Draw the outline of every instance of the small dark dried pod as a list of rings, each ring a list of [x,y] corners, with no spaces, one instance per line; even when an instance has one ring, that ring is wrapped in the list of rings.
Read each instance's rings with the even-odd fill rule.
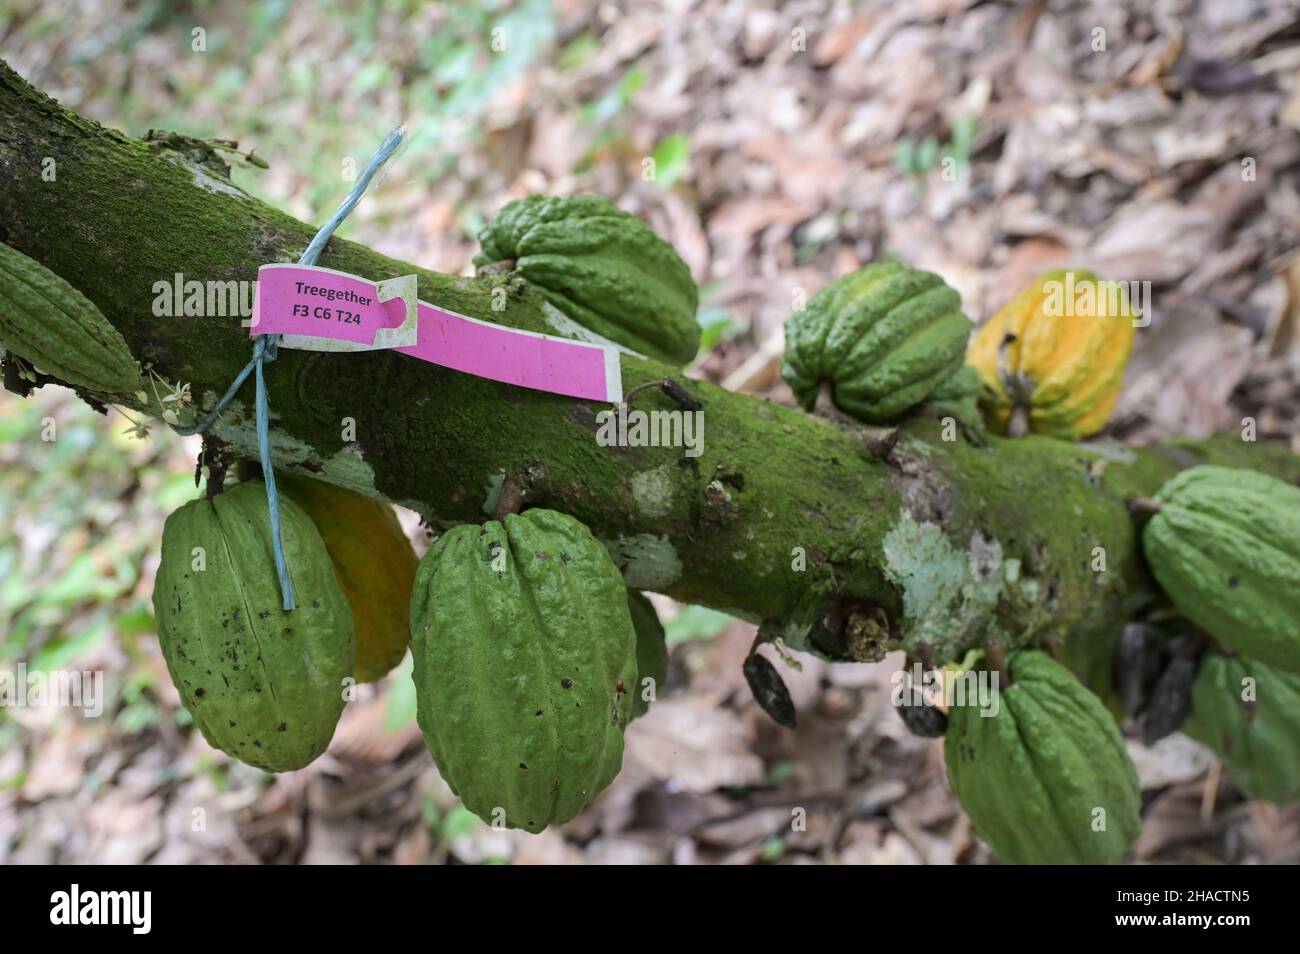
[[[1114,684],[1126,711],[1133,716],[1140,714],[1148,703],[1156,682],[1164,666],[1164,641],[1158,629],[1145,623],[1130,623],[1125,627],[1116,649],[1114,659]]]
[[[796,728],[796,715],[794,706],[788,690],[777,670],[767,658],[753,653],[744,662],[743,671],[756,703],[775,721],[782,726],[792,729]]]
[[[1175,655],[1156,682],[1142,718],[1142,737],[1145,745],[1150,746],[1180,728],[1192,711],[1192,691],[1198,668],[1197,663],[1186,656]]]
[[[911,692],[904,692],[901,703],[896,708],[906,728],[914,735],[926,738],[937,738],[945,735],[948,722],[948,716],[938,707],[918,699],[913,699]]]

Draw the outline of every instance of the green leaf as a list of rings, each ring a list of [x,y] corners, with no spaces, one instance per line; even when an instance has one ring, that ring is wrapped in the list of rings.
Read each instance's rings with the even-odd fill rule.
[[[924,172],[933,168],[937,162],[938,148],[939,144],[935,136],[929,134],[920,144],[917,149],[914,163],[916,171]]]
[[[572,69],[585,63],[598,48],[598,40],[592,33],[583,33],[572,40],[566,45],[558,58],[557,63],[559,70],[564,71]]]
[[[662,189],[671,188],[684,174],[689,161],[690,149],[686,136],[680,133],[674,133],[659,142],[653,153],[655,172],[655,184]]]
[[[747,323],[735,321],[725,309],[715,307],[701,308],[697,315],[697,320],[701,327],[701,342],[700,353],[707,353],[720,341],[730,339],[743,332],[747,328]]]
[[[978,120],[972,115],[963,115],[953,122],[951,134],[951,154],[962,164],[969,159],[970,152],[978,127]]]
[[[785,854],[785,845],[782,839],[777,836],[772,836],[765,840],[760,850],[759,855],[762,860],[769,861],[775,861],[780,859]]]
[[[734,617],[705,607],[694,605],[687,605],[674,617],[665,623],[666,642],[671,645],[686,642],[713,638],[729,625],[735,621]]]
[[[470,833],[480,825],[479,818],[462,805],[459,804],[451,810],[443,821],[441,834],[444,839],[449,839]]]
[[[385,730],[393,734],[416,719],[417,704],[414,681],[412,677],[413,667],[413,659],[409,652],[393,673],[393,678],[388,687],[388,697],[384,723]]]
[[[894,166],[899,172],[910,173],[914,171],[914,150],[913,143],[908,138],[898,141],[895,147],[893,161]]]

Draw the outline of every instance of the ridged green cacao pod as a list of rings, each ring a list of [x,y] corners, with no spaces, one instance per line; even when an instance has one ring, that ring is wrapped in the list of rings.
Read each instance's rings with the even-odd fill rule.
[[[1145,554],[1155,578],[1180,612],[1218,641],[1261,662],[1293,672],[1300,672],[1300,488],[1251,470],[1202,465],[1185,470],[1166,483],[1155,497],[1162,507],[1147,523],[1142,536]]]
[[[1230,657],[1210,653],[1203,657],[1193,690],[1193,712],[1183,731],[1215,751],[1232,779],[1249,798],[1283,804],[1300,799],[1300,675],[1275,668],[1239,655]]]
[[[805,410],[812,410],[822,383],[830,383],[833,403],[844,413],[873,424],[889,423],[925,399],[960,371],[972,323],[961,311],[959,295],[938,276],[893,262],[878,262],[840,278],[814,295],[804,310],[793,315],[786,323],[786,351],[782,373]]]
[[[940,408],[948,408],[964,417],[979,420],[978,400],[982,391],[982,382],[977,371],[969,365],[963,365],[953,375],[942,382],[928,397],[929,403]]]
[[[468,809],[486,821],[534,832],[570,820],[612,780],[621,766],[624,728],[630,719],[637,676],[636,641],[625,586],[606,549],[575,518],[550,510],[532,509],[499,522],[458,526],[442,535],[419,564],[412,602],[412,646],[419,726],[444,779]]]
[[[291,612],[283,611],[273,555],[265,488],[259,480],[237,485],[210,500],[194,500],[171,514],[164,525],[161,560],[153,595],[158,633],[166,663],[186,709],[210,745],[252,766],[274,772],[300,769],[327,748],[344,706],[344,679],[352,675],[355,649],[352,618],[321,537],[306,514],[288,498],[280,497],[283,547],[299,606]]]
[[[36,368],[64,382],[101,393],[114,394],[134,392],[143,386],[139,369],[124,339],[92,302],[56,274],[11,247],[0,243],[0,346],[30,361]]]
[[[690,362],[700,347],[700,330],[697,319],[698,291],[687,266],[670,244],[659,237],[644,221],[598,196],[555,198],[533,195],[508,203],[479,235],[482,252],[474,260],[477,265],[507,262],[561,312],[597,334],[653,358],[678,366]]]
[[[1113,716],[1068,670],[1042,651],[1030,650],[1012,653],[1008,661],[1010,685],[999,688],[996,715],[984,716],[978,704],[951,706],[945,741],[945,756],[950,782],[978,834],[987,842],[1001,862],[1014,864],[1115,863],[1123,857],[1140,832],[1140,792],[1137,776]]]
[[[645,714],[651,704],[644,697],[649,688],[653,688],[655,699],[662,692],[668,675],[669,656],[664,629],[653,606],[645,596],[635,591],[628,591],[629,610],[636,635],[636,659],[638,672],[631,719]],[[646,680],[653,680],[651,685]]]

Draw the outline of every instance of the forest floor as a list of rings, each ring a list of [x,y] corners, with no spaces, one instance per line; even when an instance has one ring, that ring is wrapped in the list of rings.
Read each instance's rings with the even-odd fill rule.
[[[961,291],[968,315],[983,321],[1038,271],[1069,264],[1145,285],[1148,313],[1109,432],[1134,443],[1254,425],[1260,438],[1300,444],[1300,5],[1294,0],[1026,3],[937,0],[751,4],[739,0],[475,5],[14,1],[0,11],[2,56],[30,81],[77,111],[137,136],[153,127],[234,140],[270,164],[235,168],[238,183],[308,221],[322,221],[346,190],[345,161],[359,164],[399,119],[411,126],[411,141],[341,234],[425,267],[468,275],[478,227],[507,200],[530,192],[603,194],[645,217],[682,252],[702,288],[706,348],[690,373],[788,403],[778,372],[782,325],[795,298],[872,259],[888,255],[936,272]],[[272,777],[224,758],[190,729],[153,637],[150,595],[164,516],[193,495],[197,444],[158,427],[142,442],[116,412],[104,416],[49,387],[25,402],[0,391],[0,668],[85,669],[104,673],[106,708],[99,719],[51,708],[0,708],[0,862],[305,862],[988,863],[947,786],[940,742],[910,736],[888,702],[895,657],[876,665],[829,665],[805,655],[785,674],[800,715],[796,732],[779,728],[753,704],[740,671],[754,628],[718,613],[658,599],[673,644],[670,683],[648,715],[629,728],[622,775],[572,824],[536,836],[490,829],[457,805],[418,738],[408,663],[349,706],[329,752],[305,771]],[[1203,748],[1177,734],[1149,749],[1130,741],[1144,791],[1144,829],[1134,859],[1146,862],[1300,862],[1300,810],[1244,801]],[[428,540],[411,513],[403,517],[421,553]]]

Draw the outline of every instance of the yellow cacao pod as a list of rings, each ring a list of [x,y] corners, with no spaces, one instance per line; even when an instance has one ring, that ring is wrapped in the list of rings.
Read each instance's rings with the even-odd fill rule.
[[[323,539],[340,586],[352,612],[356,635],[356,661],[354,673],[357,682],[372,682],[384,676],[400,662],[409,643],[410,600],[418,560],[390,505],[344,488],[318,480],[279,475],[277,486],[309,515]]]
[[[1118,399],[1135,332],[1135,314],[1120,283],[1099,281],[1096,275],[1086,270],[1056,270],[1045,273],[977,330],[966,360],[977,370],[984,385],[982,401],[990,427],[1005,434],[1015,411],[1022,408],[1030,431],[1070,440],[1082,439],[1102,429]]]

